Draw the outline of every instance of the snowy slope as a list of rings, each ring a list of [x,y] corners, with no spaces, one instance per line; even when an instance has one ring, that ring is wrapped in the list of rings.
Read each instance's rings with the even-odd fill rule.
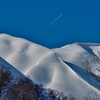
[[[17,77],[18,78],[19,77],[23,78],[21,77],[26,78],[28,78],[19,71],[7,62],[2,58],[0,56],[0,66],[4,65],[6,67],[10,68],[9,71],[11,71],[11,72],[15,79]],[[49,97],[44,100],[50,100],[49,95],[44,89],[42,93],[46,98],[46,96]],[[4,100],[2,99],[0,99],[0,100]],[[34,83],[34,82],[33,81],[33,83]]]
[[[0,56],[0,66],[4,65],[6,67],[11,68],[9,69],[14,77],[22,77],[26,78],[26,76],[24,75],[19,71],[6,61],[2,58]]]
[[[28,41],[24,39],[18,38],[5,34],[0,34],[0,56],[20,71],[25,75],[29,75],[34,82],[38,83],[42,83],[45,87],[50,88],[56,89],[63,92],[67,95],[67,94],[71,94],[75,96],[76,97],[81,98],[86,95],[86,93],[91,91],[92,90],[98,92],[99,91],[87,83],[89,82],[83,79],[80,75],[80,74],[82,75],[79,70],[78,67],[81,68],[81,62],[87,58],[91,58],[96,55],[96,50],[100,48],[100,45],[98,44],[84,44],[76,43],[64,46],[65,47],[55,49],[51,49],[51,50],[47,48],[34,43]],[[72,68],[72,65],[74,65],[74,68]],[[76,65],[76,69],[75,67]]]
[[[14,66],[23,73],[24,73],[29,69],[34,66],[35,66],[36,62],[37,64],[39,60],[48,53],[51,52],[50,50],[46,48],[36,44],[30,42],[24,39],[16,38],[9,35],[4,34],[0,34],[0,56],[6,60],[8,62]]]
[[[100,48],[100,44],[88,43],[72,43],[74,44],[70,44],[60,48],[52,49],[57,55],[59,57],[64,61],[66,61],[81,67],[81,62],[85,60],[85,59],[89,59],[93,57],[94,57],[97,52],[97,50],[99,50]],[[95,47],[99,47],[97,48],[99,49],[95,49],[94,53],[93,51]]]

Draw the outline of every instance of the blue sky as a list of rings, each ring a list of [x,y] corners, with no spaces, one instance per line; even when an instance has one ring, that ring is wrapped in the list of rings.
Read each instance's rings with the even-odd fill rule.
[[[71,43],[78,42],[83,42],[87,43],[89,42],[100,43],[100,0],[0,0],[0,33],[6,33],[17,37],[21,37],[38,44],[45,46],[49,48],[55,48],[63,46]]]

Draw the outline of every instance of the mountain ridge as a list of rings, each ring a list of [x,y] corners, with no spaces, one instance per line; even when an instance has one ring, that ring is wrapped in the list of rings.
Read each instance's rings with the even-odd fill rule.
[[[28,74],[34,82],[39,84],[42,83],[45,87],[59,90],[60,91],[64,92],[65,95],[70,94],[74,95],[76,97],[80,98],[86,95],[87,93],[88,92],[92,90],[98,92],[98,90],[89,84],[89,83],[77,74],[80,72],[75,72],[75,69],[80,68],[82,68],[81,62],[85,60],[86,58],[90,59],[95,56],[97,55],[96,52],[97,48],[99,49],[100,44],[95,44],[87,43],[89,44],[81,43],[76,43],[67,45],[63,47],[59,48],[50,49],[37,44],[31,42],[27,40],[21,38],[17,38],[9,35],[4,34],[0,34],[0,56],[16,68],[22,73],[27,76]],[[70,63],[74,65],[76,66],[67,65]],[[69,62],[68,63],[64,63],[67,62]]]

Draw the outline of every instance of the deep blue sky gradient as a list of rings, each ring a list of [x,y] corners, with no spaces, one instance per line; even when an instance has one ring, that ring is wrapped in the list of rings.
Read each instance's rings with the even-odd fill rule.
[[[89,42],[100,43],[100,0],[0,0],[0,33],[6,33],[12,35],[16,37],[21,37],[38,44],[45,46],[49,48],[55,48],[60,47],[66,45],[70,43],[79,42],[84,42],[88,43]],[[50,26],[48,27],[48,25],[54,21],[57,17],[61,15],[62,13],[62,16]],[[47,29],[44,28],[46,28],[47,26]]]

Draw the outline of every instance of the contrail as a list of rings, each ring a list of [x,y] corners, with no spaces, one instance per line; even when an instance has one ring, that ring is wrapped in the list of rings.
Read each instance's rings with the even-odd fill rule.
[[[40,33],[42,33],[53,24],[63,15],[61,13],[61,15],[57,17],[54,21],[50,23],[47,27],[43,29]]]

